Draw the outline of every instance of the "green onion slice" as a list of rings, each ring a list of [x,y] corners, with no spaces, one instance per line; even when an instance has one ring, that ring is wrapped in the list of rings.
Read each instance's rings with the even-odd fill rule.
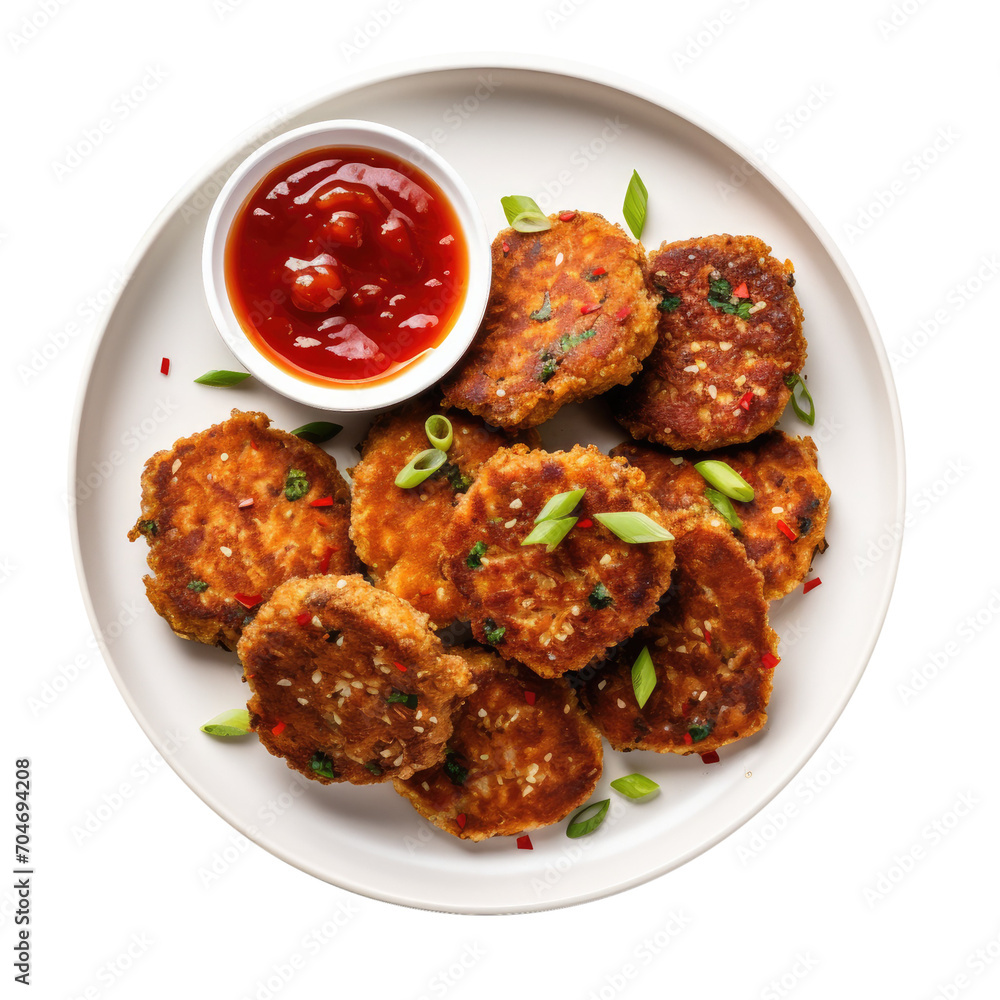
[[[236,709],[222,712],[200,727],[201,731],[210,735],[224,737],[244,736],[251,732],[249,713],[247,709]]]
[[[519,232],[536,232],[551,229],[551,223],[533,199],[527,196],[510,195],[501,198],[501,204],[509,224]]]
[[[483,629],[486,642],[492,645],[497,645],[501,643],[506,632],[506,626],[498,626],[496,622],[490,618],[486,618],[483,622]]]
[[[643,513],[632,511],[597,514],[593,514],[594,518],[620,538],[630,544],[639,544],[674,540],[674,536],[660,525]]]
[[[575,517],[565,517],[552,520],[547,520],[537,524],[526,538],[522,541],[520,545],[545,544],[547,552],[551,552],[558,546],[579,519]]]
[[[816,413],[814,402],[804,382],[798,372],[784,376],[785,383],[792,391],[791,402],[796,415],[810,426],[814,426]],[[809,406],[808,412],[802,408],[800,400],[804,400]],[[800,396],[796,399],[795,390],[798,384]]]
[[[310,769],[322,776],[332,780],[337,776],[334,768],[332,759],[327,755],[322,752],[317,750],[313,755],[309,762]]]
[[[742,521],[736,512],[730,499],[718,491],[711,488],[705,488],[705,496],[717,511],[735,531],[741,532],[743,528]]]
[[[394,688],[386,698],[387,704],[398,703],[404,704],[408,709],[416,709],[418,702],[418,696],[414,694],[405,693]]]
[[[729,498],[744,502],[748,502],[754,500],[754,491],[748,482],[726,463],[718,460],[706,460],[694,464],[695,468],[707,482]]]
[[[302,425],[291,433],[311,443],[319,444],[330,440],[343,429],[341,425],[325,421],[317,421]]]
[[[429,477],[448,460],[445,451],[435,448],[423,450],[412,458],[402,470],[396,476],[395,485],[402,488],[407,489],[417,486]]]
[[[284,485],[284,493],[287,500],[291,502],[300,499],[308,493],[310,488],[310,483],[304,471],[292,468],[288,471]]]
[[[644,647],[632,666],[631,675],[633,688],[639,707],[644,707],[656,685],[657,681],[654,665],[648,647]]]
[[[623,205],[623,213],[626,223],[636,239],[640,239],[645,223],[648,198],[648,192],[637,171],[633,170],[632,176],[629,182]]]
[[[534,523],[538,523],[549,520],[554,520],[569,515],[586,493],[586,488],[556,494],[550,498],[536,517]]]
[[[575,839],[591,833],[601,825],[605,818],[610,805],[610,798],[588,804],[578,811],[571,819],[566,831],[566,836]],[[584,814],[589,814],[584,818]]]
[[[656,782],[639,773],[633,773],[613,780],[610,784],[612,788],[631,799],[643,799],[655,793],[660,787]]]
[[[453,443],[453,428],[449,419],[441,414],[432,414],[425,422],[425,433],[432,446],[446,453]]]
[[[238,385],[250,377],[250,373],[225,370],[210,370],[193,381],[197,383],[215,387],[228,387]]]

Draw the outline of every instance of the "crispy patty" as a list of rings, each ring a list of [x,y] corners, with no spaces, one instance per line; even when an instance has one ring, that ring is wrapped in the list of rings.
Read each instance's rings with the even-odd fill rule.
[[[444,551],[442,535],[458,500],[468,488],[481,465],[501,447],[519,440],[537,444],[537,433],[532,431],[515,438],[488,426],[480,419],[456,409],[446,412],[454,431],[454,440],[448,452],[448,464],[416,487],[405,489],[395,486],[396,474],[417,454],[431,446],[425,434],[425,420],[442,409],[426,397],[379,417],[372,426],[361,447],[361,460],[350,472],[352,477],[351,534],[359,556],[368,568],[375,584],[405,599],[442,628],[457,618],[468,618],[465,601],[451,583],[443,577],[438,566]]]
[[[471,665],[476,690],[456,712],[447,760],[406,780],[396,780],[395,787],[423,816],[442,829],[460,838],[478,841],[494,836],[515,834],[556,823],[588,799],[601,775],[603,751],[599,732],[579,707],[576,696],[565,680],[543,680],[492,653],[478,650],[457,650]]]
[[[469,668],[463,658],[449,654],[427,626],[427,618],[404,601],[367,583],[360,575],[327,575],[289,581],[279,587],[246,629],[237,649],[252,692],[248,705],[254,730],[270,753],[285,758],[289,767],[322,782],[377,783],[398,777],[406,778],[441,761],[452,730],[451,714],[472,689]]]
[[[444,385],[445,402],[480,415],[490,423],[510,428],[536,426],[551,417],[566,403],[589,399],[613,386],[629,383],[656,340],[656,309],[644,283],[645,251],[622,230],[595,213],[576,212],[566,221],[552,214],[550,230],[524,234],[508,228],[500,233],[492,244],[493,278],[486,314],[472,347]]]
[[[658,341],[633,384],[612,394],[613,415],[633,436],[679,449],[706,450],[750,440],[775,425],[791,395],[785,379],[803,369],[807,345],[802,333],[802,310],[794,293],[790,261],[783,264],[769,256],[770,247],[755,237],[719,235],[662,245],[650,260],[647,281],[660,309]]]
[[[795,438],[774,430],[745,445],[684,457],[670,454],[650,446],[627,442],[612,450],[612,454],[622,456],[645,473],[649,490],[666,511],[697,511],[717,522],[722,520],[705,496],[706,483],[692,463],[711,459],[726,462],[748,481],[756,493],[752,502],[731,501],[744,527],[735,536],[742,542],[750,559],[764,575],[764,598],[769,601],[783,597],[803,582],[810,569],[815,552],[825,550],[825,532],[829,511],[830,489],[817,468],[817,448],[811,438]],[[796,537],[790,539],[779,526],[779,522]]]
[[[268,428],[271,420],[263,413],[234,411],[228,420],[177,442],[168,450],[158,452],[147,461],[141,479],[141,516],[127,537],[133,541],[143,534],[149,544],[147,562],[152,574],[145,577],[147,597],[178,636],[232,649],[259,606],[283,580],[320,572],[349,573],[355,566],[349,538],[349,489],[332,457],[320,448],[288,432]]]
[[[761,576],[725,525],[715,528],[705,519],[681,515],[674,520],[676,564],[671,588],[659,611],[606,668],[586,670],[582,676],[581,700],[613,748],[624,751],[636,749],[678,753],[707,752],[757,732],[765,722],[773,672],[761,660],[776,649],[777,637],[769,626]],[[655,668],[656,686],[640,710],[633,688],[631,669],[643,646],[648,649]]]
[[[663,511],[646,490],[644,474],[622,460],[610,459],[592,446],[552,454],[518,445],[500,451],[482,466],[475,481],[459,503],[445,535],[442,571],[469,603],[473,632],[477,640],[496,647],[506,657],[518,660],[545,678],[579,669],[645,623],[669,584],[673,559],[671,542],[629,545],[593,519],[596,513],[638,511],[662,524]],[[543,545],[521,545],[534,527],[535,517],[552,496],[580,488],[587,489],[575,513],[581,519],[552,553]]]

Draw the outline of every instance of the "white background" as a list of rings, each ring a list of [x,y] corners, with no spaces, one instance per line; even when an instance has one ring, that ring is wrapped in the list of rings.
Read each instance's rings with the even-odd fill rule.
[[[463,0],[378,0],[370,5],[264,0],[180,0],[154,7],[125,0],[10,0],[0,16],[0,76],[7,126],[0,166],[0,267],[4,328],[1,402],[6,431],[0,569],[7,654],[3,768],[21,755],[33,758],[33,988],[41,997],[502,996],[795,996],[992,997],[1000,991],[996,755],[990,723],[1000,690],[994,647],[1000,592],[995,562],[996,256],[996,13],[984,0],[807,4],[790,0],[690,0],[686,3],[509,0],[492,11]],[[75,400],[98,325],[97,311],[145,230],[178,188],[256,120],[350,76],[413,56],[489,49],[577,59],[632,75],[695,107],[766,157],[835,237],[869,298],[894,367],[907,441],[907,530],[896,591],[880,642],[857,692],[830,736],[784,792],[733,836],[676,872],[611,899],[533,916],[477,918],[412,911],[350,895],[297,871],[242,840],[162,763],[131,716],[93,646],[73,567],[64,489]],[[13,892],[4,881],[0,891],[4,982],[12,978]],[[124,784],[127,790],[98,834],[82,839],[74,830]],[[114,122],[95,149],[66,171],[68,152],[105,116]],[[50,342],[60,349],[39,375],[25,378],[22,366]],[[147,89],[123,115],[120,94]]]

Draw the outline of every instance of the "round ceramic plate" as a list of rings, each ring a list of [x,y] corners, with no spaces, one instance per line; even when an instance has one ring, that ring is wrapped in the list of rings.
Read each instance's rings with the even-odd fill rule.
[[[800,769],[836,721],[869,659],[888,605],[899,551],[891,526],[902,522],[902,434],[888,364],[863,298],[832,244],[797,199],[764,168],[751,169],[739,152],[696,114],[639,87],[576,67],[495,64],[407,67],[388,76],[364,78],[262,128],[177,196],[145,238],[96,347],[80,406],[77,448],[71,475],[77,557],[89,610],[119,689],[151,740],[193,791],[243,834],[291,864],[332,883],[383,900],[439,910],[485,913],[535,910],[592,899],[634,886],[682,864],[726,836],[767,803]],[[511,837],[473,845],[434,829],[388,786],[323,786],[300,777],[250,739],[223,742],[198,732],[199,724],[246,699],[235,655],[176,638],[146,602],[142,584],[147,546],[125,540],[139,512],[139,474],[148,455],[227,417],[231,408],[264,410],[284,430],[329,415],[305,409],[251,381],[231,390],[205,387],[191,381],[206,370],[234,366],[211,321],[201,284],[201,242],[209,207],[226,176],[250,149],[284,129],[332,117],[371,119],[405,130],[435,147],[462,174],[478,199],[492,233],[504,226],[499,197],[511,193],[532,194],[546,211],[580,207],[619,221],[626,184],[636,168],[650,191],[645,245],[711,233],[757,234],[795,264],[809,345],[807,372],[819,415],[811,431],[789,409],[781,425],[792,434],[811,433],[833,493],[827,552],[814,565],[824,584],[805,597],[800,590],[772,606],[772,624],[783,639],[767,726],[758,735],[722,750],[720,763],[705,766],[698,756],[608,753],[596,798],[613,797],[605,825],[587,839],[567,840],[564,823],[531,834],[534,850],[517,850]],[[549,450],[592,441],[605,450],[625,437],[598,402],[566,408],[540,431]],[[661,794],[640,805],[609,791],[609,780],[638,769],[661,784]],[[353,414],[328,448],[343,469],[352,465],[371,414]],[[160,374],[161,357],[170,358],[169,376]]]

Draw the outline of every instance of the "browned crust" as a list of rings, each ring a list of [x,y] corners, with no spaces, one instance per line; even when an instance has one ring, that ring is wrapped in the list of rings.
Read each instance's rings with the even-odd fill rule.
[[[598,513],[636,510],[662,524],[663,511],[644,488],[645,477],[622,460],[610,459],[591,445],[553,454],[519,445],[500,451],[480,468],[479,475],[459,504],[445,536],[444,574],[469,602],[474,636],[487,643],[487,618],[505,630],[498,648],[505,657],[516,659],[540,675],[551,678],[582,667],[646,622],[669,583],[673,557],[669,541],[629,546],[592,518]],[[543,545],[522,546],[543,506],[553,495],[580,488],[588,490],[578,508],[580,518],[594,521],[590,527],[575,527],[551,554]],[[589,596],[600,581],[615,600],[610,607],[596,609],[590,605]],[[469,553],[479,541],[486,545],[479,569],[468,566]]]
[[[349,537],[349,488],[337,468],[335,460],[320,448],[288,432],[269,428],[270,420],[264,413],[233,410],[230,419],[176,442],[171,448],[156,453],[146,462],[142,476],[141,516],[127,536],[133,541],[144,533],[150,548],[146,559],[152,574],[144,578],[147,595],[154,608],[180,637],[232,649],[255,612],[236,600],[237,593],[266,600],[280,583],[292,577],[312,575],[329,563],[329,572],[350,572],[355,564]],[[292,468],[304,471],[311,487],[302,498],[290,502],[285,495],[285,477]],[[328,496],[334,500],[331,506],[311,507],[311,501]],[[192,580],[208,584],[201,593],[188,587]],[[156,524],[155,534],[142,530],[150,521]],[[253,506],[239,508],[240,500],[253,499]]]
[[[639,749],[683,754],[707,752],[757,732],[765,723],[773,672],[762,664],[762,656],[775,653],[777,638],[768,623],[761,576],[727,528],[715,528],[699,517],[674,516],[676,564],[673,583],[662,608],[606,668],[584,672],[581,700],[613,748],[625,751]],[[658,683],[643,708],[639,708],[633,688],[631,668],[643,646],[650,650]],[[693,726],[711,726],[707,738],[684,741]],[[709,623],[710,644],[705,637],[705,621]]]
[[[806,342],[802,334],[802,310],[789,283],[792,267],[769,256],[771,248],[755,237],[723,234],[662,245],[649,261],[647,284],[659,303],[669,294],[681,298],[678,308],[660,313],[658,340],[642,371],[627,389],[617,390],[611,399],[615,417],[635,438],[648,439],[675,449],[706,450],[748,441],[775,425],[791,395],[784,376],[801,371],[806,359]],[[716,277],[729,281],[734,291],[745,281],[755,311],[746,319],[721,311],[709,302],[710,282]],[[747,410],[738,404],[747,392],[754,393]]]
[[[471,482],[481,465],[501,447],[520,441],[537,446],[538,434],[532,430],[516,437],[486,425],[481,419],[455,409],[444,411],[431,398],[425,397],[378,417],[361,445],[361,460],[352,470],[351,536],[376,585],[409,601],[415,608],[428,614],[434,624],[443,628],[457,618],[468,619],[467,603],[440,571],[439,562],[444,553],[443,533],[462,494],[456,491],[444,469],[414,488],[405,489],[395,486],[396,475],[418,452],[430,447],[423,425],[431,414],[445,412],[453,425],[454,441],[448,452],[448,462]]]
[[[448,742],[455,762],[469,771],[463,784],[453,783],[443,765],[436,765],[405,781],[397,780],[394,787],[425,817],[446,832],[476,842],[493,836],[514,835],[558,822],[590,797],[602,772],[603,748],[599,733],[579,707],[576,696],[565,680],[542,680],[521,667],[484,650],[456,649],[471,665],[476,690],[455,714],[453,735]]]
[[[285,758],[288,766],[320,782],[343,781],[365,785],[409,776],[440,761],[452,729],[451,715],[461,700],[471,693],[470,672],[463,658],[446,653],[439,639],[427,628],[427,618],[398,597],[369,585],[359,574],[292,580],[280,586],[245,631],[237,649],[252,693],[248,706],[253,727],[269,753]],[[321,775],[309,765],[317,750],[330,758],[334,777]],[[393,691],[417,696],[417,708],[386,701]]]
[[[554,415],[565,403],[589,399],[612,386],[629,383],[656,340],[656,309],[644,281],[645,258],[643,249],[618,226],[593,213],[576,212],[569,222],[550,215],[551,230],[526,234],[504,229],[492,243],[493,277],[487,312],[473,345],[444,385],[444,403],[466,409],[497,425],[516,429],[538,425]],[[551,318],[542,322],[530,317],[541,308],[547,291],[551,305]],[[594,334],[567,349],[562,339],[592,330]],[[543,382],[546,363],[556,368],[553,375]],[[587,281],[600,266],[607,274]],[[597,310],[586,314],[581,310],[593,307]]]

